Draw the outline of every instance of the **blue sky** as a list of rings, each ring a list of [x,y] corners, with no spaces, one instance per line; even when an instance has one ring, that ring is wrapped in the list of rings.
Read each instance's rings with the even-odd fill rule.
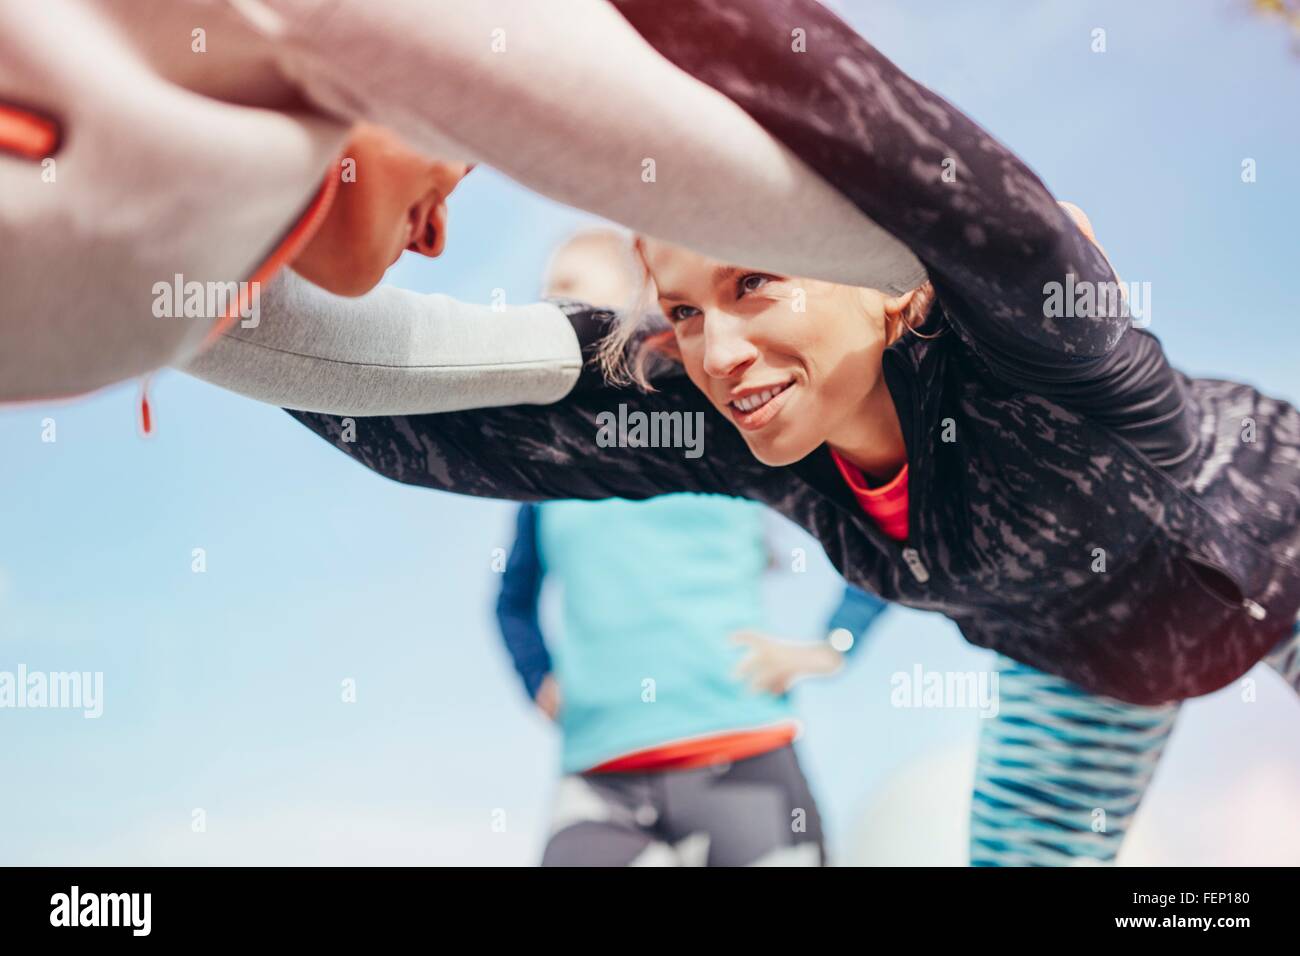
[[[531,862],[540,848],[557,756],[553,732],[523,701],[494,631],[491,549],[508,546],[512,507],[396,486],[361,469],[279,412],[171,372],[154,383],[157,435],[145,441],[134,430],[135,387],[117,387],[75,404],[0,411],[0,491],[8,504],[0,534],[0,669],[103,671],[104,716],[93,721],[69,711],[0,711],[0,863],[339,862]],[[959,105],[1019,152],[1060,196],[1083,205],[1123,279],[1152,283],[1153,330],[1182,370],[1248,381],[1281,398],[1300,399],[1300,294],[1295,285],[1300,182],[1299,61],[1280,25],[1248,16],[1242,3],[845,2],[834,5],[902,67]],[[807,728],[801,751],[842,860],[957,859],[977,717],[970,711],[909,711],[889,707],[889,675],[915,665],[972,670],[988,663],[941,618],[896,611],[847,674],[798,692]],[[1229,691],[1188,706],[1134,837],[1133,860],[1300,863],[1294,804],[1300,797],[1300,704],[1270,675],[1262,675],[1260,701],[1245,706]],[[450,249],[442,260],[403,259],[388,281],[484,303],[498,287],[515,303],[533,298],[550,248],[587,217],[531,195],[488,170],[476,171],[452,200]],[[836,596],[836,580],[816,548],[809,572],[773,574],[767,598],[778,631],[813,636]],[[776,517],[773,531],[788,548],[807,542]],[[192,548],[206,549],[207,573],[191,573]],[[340,702],[340,681],[356,680],[357,703]],[[1258,182],[1241,182],[1241,161],[1256,159]],[[1090,52],[1095,27],[1106,29],[1107,52]],[[56,420],[57,442],[40,441],[44,418]],[[207,832],[191,831],[193,809],[206,811]],[[505,832],[491,829],[495,809],[506,810]]]

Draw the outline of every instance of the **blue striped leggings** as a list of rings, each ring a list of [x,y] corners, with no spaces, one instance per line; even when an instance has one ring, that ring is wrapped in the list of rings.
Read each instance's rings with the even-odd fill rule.
[[[1078,686],[999,656],[997,664],[1000,709],[997,716],[983,722],[970,821],[971,866],[1046,866],[1113,863],[1173,728],[1180,705],[1140,706],[1090,694]],[[1268,656],[1267,661],[1300,694],[1300,621],[1293,634]]]

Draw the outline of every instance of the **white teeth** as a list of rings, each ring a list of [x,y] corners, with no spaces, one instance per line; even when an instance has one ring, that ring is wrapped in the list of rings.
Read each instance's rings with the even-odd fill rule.
[[[783,385],[778,387],[768,389],[756,394],[735,400],[732,404],[741,411],[747,413],[755,410],[765,404],[787,387]]]

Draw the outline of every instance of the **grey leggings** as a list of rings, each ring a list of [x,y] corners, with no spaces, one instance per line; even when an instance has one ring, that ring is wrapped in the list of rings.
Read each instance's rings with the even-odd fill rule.
[[[1113,864],[1173,728],[1180,705],[1140,706],[1093,695],[1070,683],[999,656],[999,713],[982,728],[970,822],[971,865],[977,866]],[[1278,645],[1266,660],[1300,694],[1300,621],[1292,635]]]
[[[542,866],[817,866],[823,863],[823,838],[819,813],[792,746],[787,745],[770,752],[714,767],[685,770],[572,774],[562,777],[555,805],[551,836],[543,856]]]

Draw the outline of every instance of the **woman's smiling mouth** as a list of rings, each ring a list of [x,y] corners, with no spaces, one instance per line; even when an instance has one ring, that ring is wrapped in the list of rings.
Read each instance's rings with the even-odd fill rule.
[[[733,420],[741,429],[750,430],[761,428],[770,422],[779,412],[786,400],[786,395],[795,383],[791,381],[759,389],[748,389],[742,394],[728,402],[727,406]]]

